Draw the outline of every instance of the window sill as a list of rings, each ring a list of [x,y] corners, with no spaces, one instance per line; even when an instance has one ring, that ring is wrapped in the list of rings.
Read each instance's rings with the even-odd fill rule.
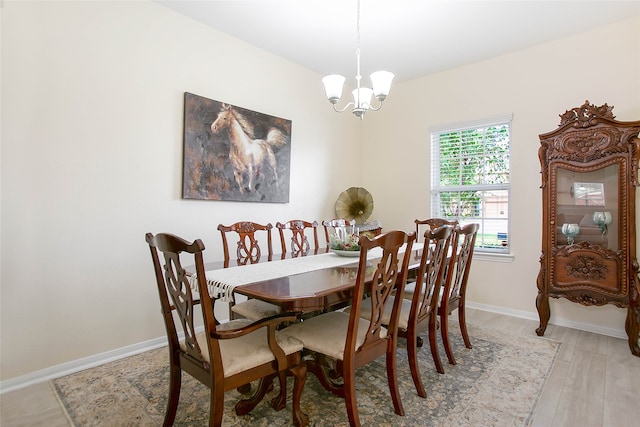
[[[473,259],[476,260],[495,262],[499,262],[508,263],[513,262],[514,258],[515,258],[514,254],[510,253],[495,253],[479,252],[475,251],[473,255]]]

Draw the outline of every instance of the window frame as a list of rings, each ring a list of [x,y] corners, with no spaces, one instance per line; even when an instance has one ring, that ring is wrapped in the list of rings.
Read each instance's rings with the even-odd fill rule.
[[[439,196],[441,192],[450,191],[465,191],[470,190],[477,191],[498,190],[507,192],[506,214],[506,246],[502,247],[488,246],[490,247],[477,246],[483,240],[477,241],[474,251],[479,257],[488,256],[502,261],[509,257],[504,257],[511,254],[511,168],[511,149],[513,140],[512,125],[512,113],[499,116],[483,119],[452,124],[433,127],[430,130],[430,146],[431,160],[430,207],[431,217],[439,217],[449,220],[457,220],[462,223],[469,222],[468,218],[460,216],[444,216],[441,209]],[[508,134],[508,146],[507,150],[508,166],[508,182],[497,184],[482,184],[466,185],[462,184],[447,186],[439,186],[441,160],[440,136],[444,134],[471,130],[484,129],[495,126],[507,126]],[[491,219],[486,216],[485,209],[477,219],[481,226],[480,233],[485,229],[485,221]]]

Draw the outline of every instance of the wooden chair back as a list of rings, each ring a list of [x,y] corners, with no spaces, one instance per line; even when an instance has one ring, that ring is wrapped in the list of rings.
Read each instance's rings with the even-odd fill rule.
[[[351,300],[351,305],[348,310],[330,311],[304,320],[285,329],[285,333],[303,342],[309,357],[305,359],[309,370],[314,373],[325,388],[336,395],[344,398],[350,425],[355,426],[360,425],[356,401],[355,370],[386,354],[387,379],[396,415],[404,415],[396,373],[396,354],[398,314],[402,298],[395,298],[388,326],[382,321],[386,306],[392,302],[394,289],[402,295],[406,281],[409,262],[412,257],[408,256],[415,240],[415,233],[408,234],[402,231],[391,231],[372,238],[361,236],[358,242],[361,248]],[[367,259],[369,254],[375,250],[375,257],[382,256],[374,262]],[[362,313],[368,313],[371,320],[362,318]],[[405,255],[399,251],[404,244]]]
[[[410,252],[415,240],[415,233],[408,234],[402,231],[394,230],[377,236],[373,239],[363,236],[360,240],[361,249],[356,280],[350,312],[350,326],[345,347],[345,364],[348,356],[355,357],[357,345],[354,331],[357,331],[357,323],[362,320],[360,314],[360,305],[365,294],[366,279],[371,274],[371,288],[366,290],[370,297],[371,322],[364,342],[360,347],[361,358],[368,359],[376,346],[380,352],[378,356],[386,352],[386,344],[381,343],[390,340],[394,341],[397,333],[398,308],[402,298],[395,298],[394,303],[398,307],[394,307],[388,325],[383,325],[382,320],[386,304],[394,294],[401,294],[404,290],[410,256],[405,256],[400,253],[400,248],[406,244],[405,254]],[[382,258],[376,262],[375,270],[371,272],[370,264],[367,259],[368,252],[376,248],[382,249]],[[389,326],[387,337],[383,337],[378,333],[383,326]]]
[[[397,229],[371,238],[363,235],[359,241],[361,248],[355,287],[353,295],[343,361],[343,375],[350,378],[344,382],[354,388],[348,394],[355,397],[355,369],[386,354],[388,381],[396,414],[403,415],[404,413],[398,387],[395,361],[398,331],[398,321],[404,288],[406,282],[410,257],[400,253],[401,246],[405,245],[405,254],[410,254],[415,238],[415,233],[408,234]],[[359,342],[358,323],[367,321],[361,317],[361,305],[365,291],[369,294],[371,303],[368,329],[363,341]],[[368,253],[377,248],[382,249],[382,258],[375,263],[375,268],[372,273],[370,263],[367,259]],[[386,326],[382,321],[386,305],[392,301],[393,305],[389,322]],[[349,418],[357,417],[355,398],[347,403]],[[401,295],[393,299],[393,293]],[[371,287],[367,286],[369,276]],[[381,333],[384,328],[387,333]]]
[[[448,262],[448,255],[453,235],[453,226],[445,224],[437,228],[428,230],[424,234],[425,250],[423,250],[416,278],[415,289],[411,300],[406,330],[400,329],[399,334],[407,339],[407,350],[410,368],[418,396],[427,397],[423,386],[417,363],[417,348],[420,343],[419,334],[428,327],[429,335],[429,340],[432,356],[438,373],[445,373],[439,356],[436,338],[438,306],[440,302],[440,291]]]
[[[467,348],[472,348],[468,334],[465,317],[465,308],[466,292],[470,269],[473,256],[476,237],[479,229],[479,224],[473,223],[461,227],[457,225],[451,251],[452,255],[449,263],[447,267],[447,275],[444,281],[444,286],[440,303],[439,311],[441,319],[441,323],[444,322],[449,314],[458,308],[458,315],[461,332],[463,339]],[[441,329],[445,349],[450,363],[455,365],[455,359],[453,355],[449,341],[448,330],[448,325],[444,325]]]
[[[256,263],[260,261],[263,254],[259,241],[256,237],[256,233],[264,231],[266,234],[266,246],[268,261],[271,261],[273,256],[272,237],[272,232],[273,226],[269,223],[265,225],[253,222],[245,221],[241,221],[228,226],[219,223],[217,228],[220,232],[222,237],[223,246],[224,266],[228,267],[230,263],[230,254],[229,245],[227,239],[227,233],[233,232],[237,234],[236,259],[237,265],[243,265]]]
[[[416,325],[429,317],[431,313],[436,311],[439,303],[440,290],[439,287],[443,280],[448,261],[448,254],[453,234],[453,228],[449,225],[444,225],[432,230],[427,230],[424,234],[425,245],[428,244],[430,249],[423,251],[420,263],[418,270],[415,291],[413,294],[411,307],[410,324]]]
[[[241,415],[249,413],[260,401],[276,376],[280,379],[281,392],[271,403],[276,410],[284,408],[286,401],[286,370],[292,372],[295,377],[293,413],[295,425],[306,425],[306,415],[300,412],[299,400],[306,375],[306,369],[301,359],[302,344],[295,350],[281,348],[276,339],[276,328],[284,321],[294,321],[296,316],[276,317],[260,322],[236,321],[221,328],[214,314],[215,298],[210,298],[207,285],[203,260],[204,245],[200,239],[190,243],[175,235],[146,233],[145,238],[150,248],[163,317],[167,333],[170,361],[170,389],[164,424],[171,427],[176,415],[181,385],[181,371],[185,371],[211,389],[210,402],[210,426],[221,426],[224,409],[224,392],[246,385],[255,380],[261,380],[258,389],[250,399],[242,400],[236,404],[236,414]],[[273,356],[272,360],[249,362],[242,366],[228,367],[229,357],[224,358],[219,343],[225,339],[225,351],[230,353],[239,352],[234,347],[234,338],[246,352],[259,351],[264,348],[271,349]],[[182,253],[193,255],[191,263],[195,262],[196,272],[194,288],[181,262]],[[263,342],[258,345],[247,345],[247,341],[237,340],[259,329],[266,329]],[[196,333],[196,306],[200,306],[204,328],[204,332]]]
[[[421,237],[423,237],[426,230],[434,230],[444,225],[448,225],[454,227],[460,223],[456,220],[448,220],[441,218],[427,218],[429,219],[422,220],[416,219],[414,220],[416,233],[417,237],[417,241],[421,241]]]
[[[448,296],[447,302],[451,310],[455,309],[459,300],[465,295],[471,263],[473,256],[476,237],[480,224],[474,223],[461,227],[456,227],[455,240],[452,244],[452,250],[455,255],[451,257],[449,267],[449,277],[447,277],[444,294]]]
[[[311,246],[309,242],[309,237],[313,236],[314,245],[313,247],[314,253],[318,253],[319,248],[318,231],[318,224],[316,220],[312,222],[301,220],[290,220],[284,223],[278,222],[276,224],[280,237],[282,258],[284,259],[289,252],[291,257],[304,256],[308,255],[311,250]],[[285,236],[285,230],[291,231],[290,238],[290,245],[287,250],[287,239]]]

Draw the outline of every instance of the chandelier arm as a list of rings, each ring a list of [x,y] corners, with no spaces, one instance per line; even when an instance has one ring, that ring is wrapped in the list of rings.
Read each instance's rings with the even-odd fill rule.
[[[381,109],[383,105],[383,103],[379,101],[378,100],[378,105],[377,107],[373,107],[373,105],[369,104],[368,103],[369,109],[370,110],[377,111]]]
[[[343,108],[339,109],[336,106],[336,104],[332,104],[334,111],[341,113],[348,109],[350,107],[355,106],[355,103],[353,102],[348,102]]]

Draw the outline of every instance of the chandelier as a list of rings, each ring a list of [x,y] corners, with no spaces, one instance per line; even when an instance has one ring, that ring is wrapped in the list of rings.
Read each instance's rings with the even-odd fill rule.
[[[360,60],[360,0],[357,1],[357,39],[356,60],[357,72],[356,76],[357,88],[352,91],[353,101],[350,102],[341,109],[335,107],[341,98],[345,80],[344,76],[335,74],[326,76],[322,79],[327,97],[336,112],[343,112],[348,108],[353,106],[352,113],[362,120],[366,112],[370,109],[376,111],[382,107],[382,103],[388,95],[394,74],[387,71],[376,71],[370,75],[373,88],[365,87],[361,87]],[[372,95],[378,100],[378,106],[374,107],[371,103]]]

